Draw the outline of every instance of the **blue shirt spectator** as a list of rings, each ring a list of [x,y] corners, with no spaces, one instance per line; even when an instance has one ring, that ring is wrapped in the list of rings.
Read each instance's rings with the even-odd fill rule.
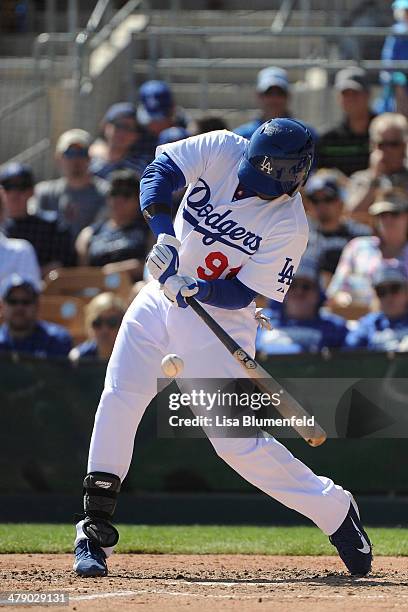
[[[93,358],[98,357],[98,350],[96,340],[87,340],[82,343],[76,346],[74,350],[76,351],[75,355],[76,359],[89,358]]]
[[[117,170],[129,169],[136,173],[139,178],[153,156],[154,150],[149,142],[148,150],[144,151],[139,146],[144,137],[136,118],[136,108],[132,103],[121,102],[113,105],[109,108],[104,117],[102,123],[103,136],[104,140],[95,142],[90,149],[91,161],[90,172],[101,179],[109,179],[111,173]]]
[[[176,106],[173,93],[169,85],[165,81],[155,80],[150,80],[143,83],[139,89],[139,104],[137,108],[137,118],[138,122],[144,129],[146,133],[152,135],[157,139],[159,135],[162,131],[175,126],[186,128],[188,122],[188,118],[183,108]]]
[[[381,55],[384,67],[388,69],[380,72],[380,81],[383,86],[383,90],[382,94],[376,102],[376,109],[378,113],[389,112],[404,112],[400,105],[406,106],[407,88],[407,77],[405,71],[395,70],[392,65],[394,61],[406,61],[408,58],[408,0],[395,0],[392,5],[394,12],[395,23],[392,28],[393,34],[387,37],[384,43]]]
[[[256,92],[257,101],[260,109],[260,114],[248,122],[237,127],[234,132],[250,140],[252,135],[261,124],[270,119],[278,117],[291,117],[291,113],[288,107],[290,99],[290,86],[287,71],[278,67],[268,67],[261,70],[257,75]]]
[[[393,35],[387,37],[384,44],[382,52],[382,60],[386,63],[391,60],[408,60],[408,40],[407,36],[408,30],[408,0],[395,0],[392,5],[396,22],[393,26]]]
[[[373,285],[379,301],[381,310],[377,312],[370,313],[360,319],[355,329],[349,332],[346,341],[346,345],[351,348],[366,348],[373,350],[387,351],[392,350],[401,350],[401,341],[405,344],[408,337],[408,279],[406,270],[397,260],[391,260],[382,266],[378,271],[374,279]]]
[[[4,322],[0,327],[0,351],[14,351],[44,357],[67,356],[72,346],[72,341],[68,332],[61,326],[38,319],[39,294],[37,288],[33,282],[14,273],[5,280],[1,287],[2,307]]]
[[[281,354],[311,352],[319,352],[323,347],[334,348],[343,347],[347,332],[346,321],[340,317],[320,310],[324,295],[320,288],[317,269],[311,262],[307,261],[301,263],[281,308],[264,312],[270,316],[272,330],[259,330],[257,340],[257,350],[269,354]]]

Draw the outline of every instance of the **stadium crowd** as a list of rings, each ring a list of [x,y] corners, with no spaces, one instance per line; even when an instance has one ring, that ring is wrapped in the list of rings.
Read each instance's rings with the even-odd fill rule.
[[[0,351],[20,351],[44,357],[67,356],[74,362],[84,358],[108,359],[124,312],[147,279],[144,262],[153,242],[139,208],[139,181],[145,169],[154,158],[156,146],[215,129],[230,129],[247,138],[266,120],[277,117],[291,117],[291,85],[286,70],[271,66],[260,71],[254,88],[260,114],[242,126],[228,126],[222,117],[206,115],[192,121],[176,103],[170,86],[162,81],[147,81],[139,88],[139,105],[120,101],[106,110],[97,137],[75,127],[59,136],[54,153],[58,178],[37,182],[29,164],[9,163],[0,170],[0,298],[1,302]],[[257,350],[262,354],[317,352],[325,349],[408,350],[408,121],[405,115],[395,111],[377,112],[373,110],[368,76],[363,68],[352,66],[337,73],[334,84],[343,119],[322,134],[316,126],[309,126],[317,144],[313,171],[302,192],[310,226],[309,245],[283,305],[258,298],[271,320],[272,330],[259,329]],[[386,42],[388,57],[406,52]],[[182,193],[174,194],[174,211],[180,203]],[[408,24],[408,1],[404,15]]]

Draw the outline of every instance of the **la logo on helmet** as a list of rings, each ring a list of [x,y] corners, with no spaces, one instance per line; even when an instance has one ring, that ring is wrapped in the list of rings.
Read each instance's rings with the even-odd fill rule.
[[[264,159],[261,165],[260,164],[260,168],[264,173],[265,171],[268,175],[272,174],[273,170],[273,167],[270,160],[271,159],[266,156],[264,156]]]

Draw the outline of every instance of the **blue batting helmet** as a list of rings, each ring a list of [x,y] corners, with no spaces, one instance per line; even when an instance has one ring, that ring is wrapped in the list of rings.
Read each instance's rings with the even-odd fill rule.
[[[306,181],[312,165],[314,154],[314,144],[312,135],[308,128],[300,122],[292,119],[278,118],[267,121],[256,130],[250,139],[238,168],[238,176],[241,183],[248,188],[257,193],[268,196],[272,199],[286,194],[293,195]]]

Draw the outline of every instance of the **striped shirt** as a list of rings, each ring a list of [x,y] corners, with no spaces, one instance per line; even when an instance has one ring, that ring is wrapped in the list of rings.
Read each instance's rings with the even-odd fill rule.
[[[366,236],[354,238],[346,245],[343,251],[335,273],[327,289],[327,293],[328,297],[332,297],[339,292],[345,292],[350,293],[354,301],[366,304],[370,304],[375,294],[372,285],[373,278],[386,259],[383,256],[380,246],[380,239],[376,236]],[[401,251],[398,259],[405,268],[408,275],[408,242]]]

